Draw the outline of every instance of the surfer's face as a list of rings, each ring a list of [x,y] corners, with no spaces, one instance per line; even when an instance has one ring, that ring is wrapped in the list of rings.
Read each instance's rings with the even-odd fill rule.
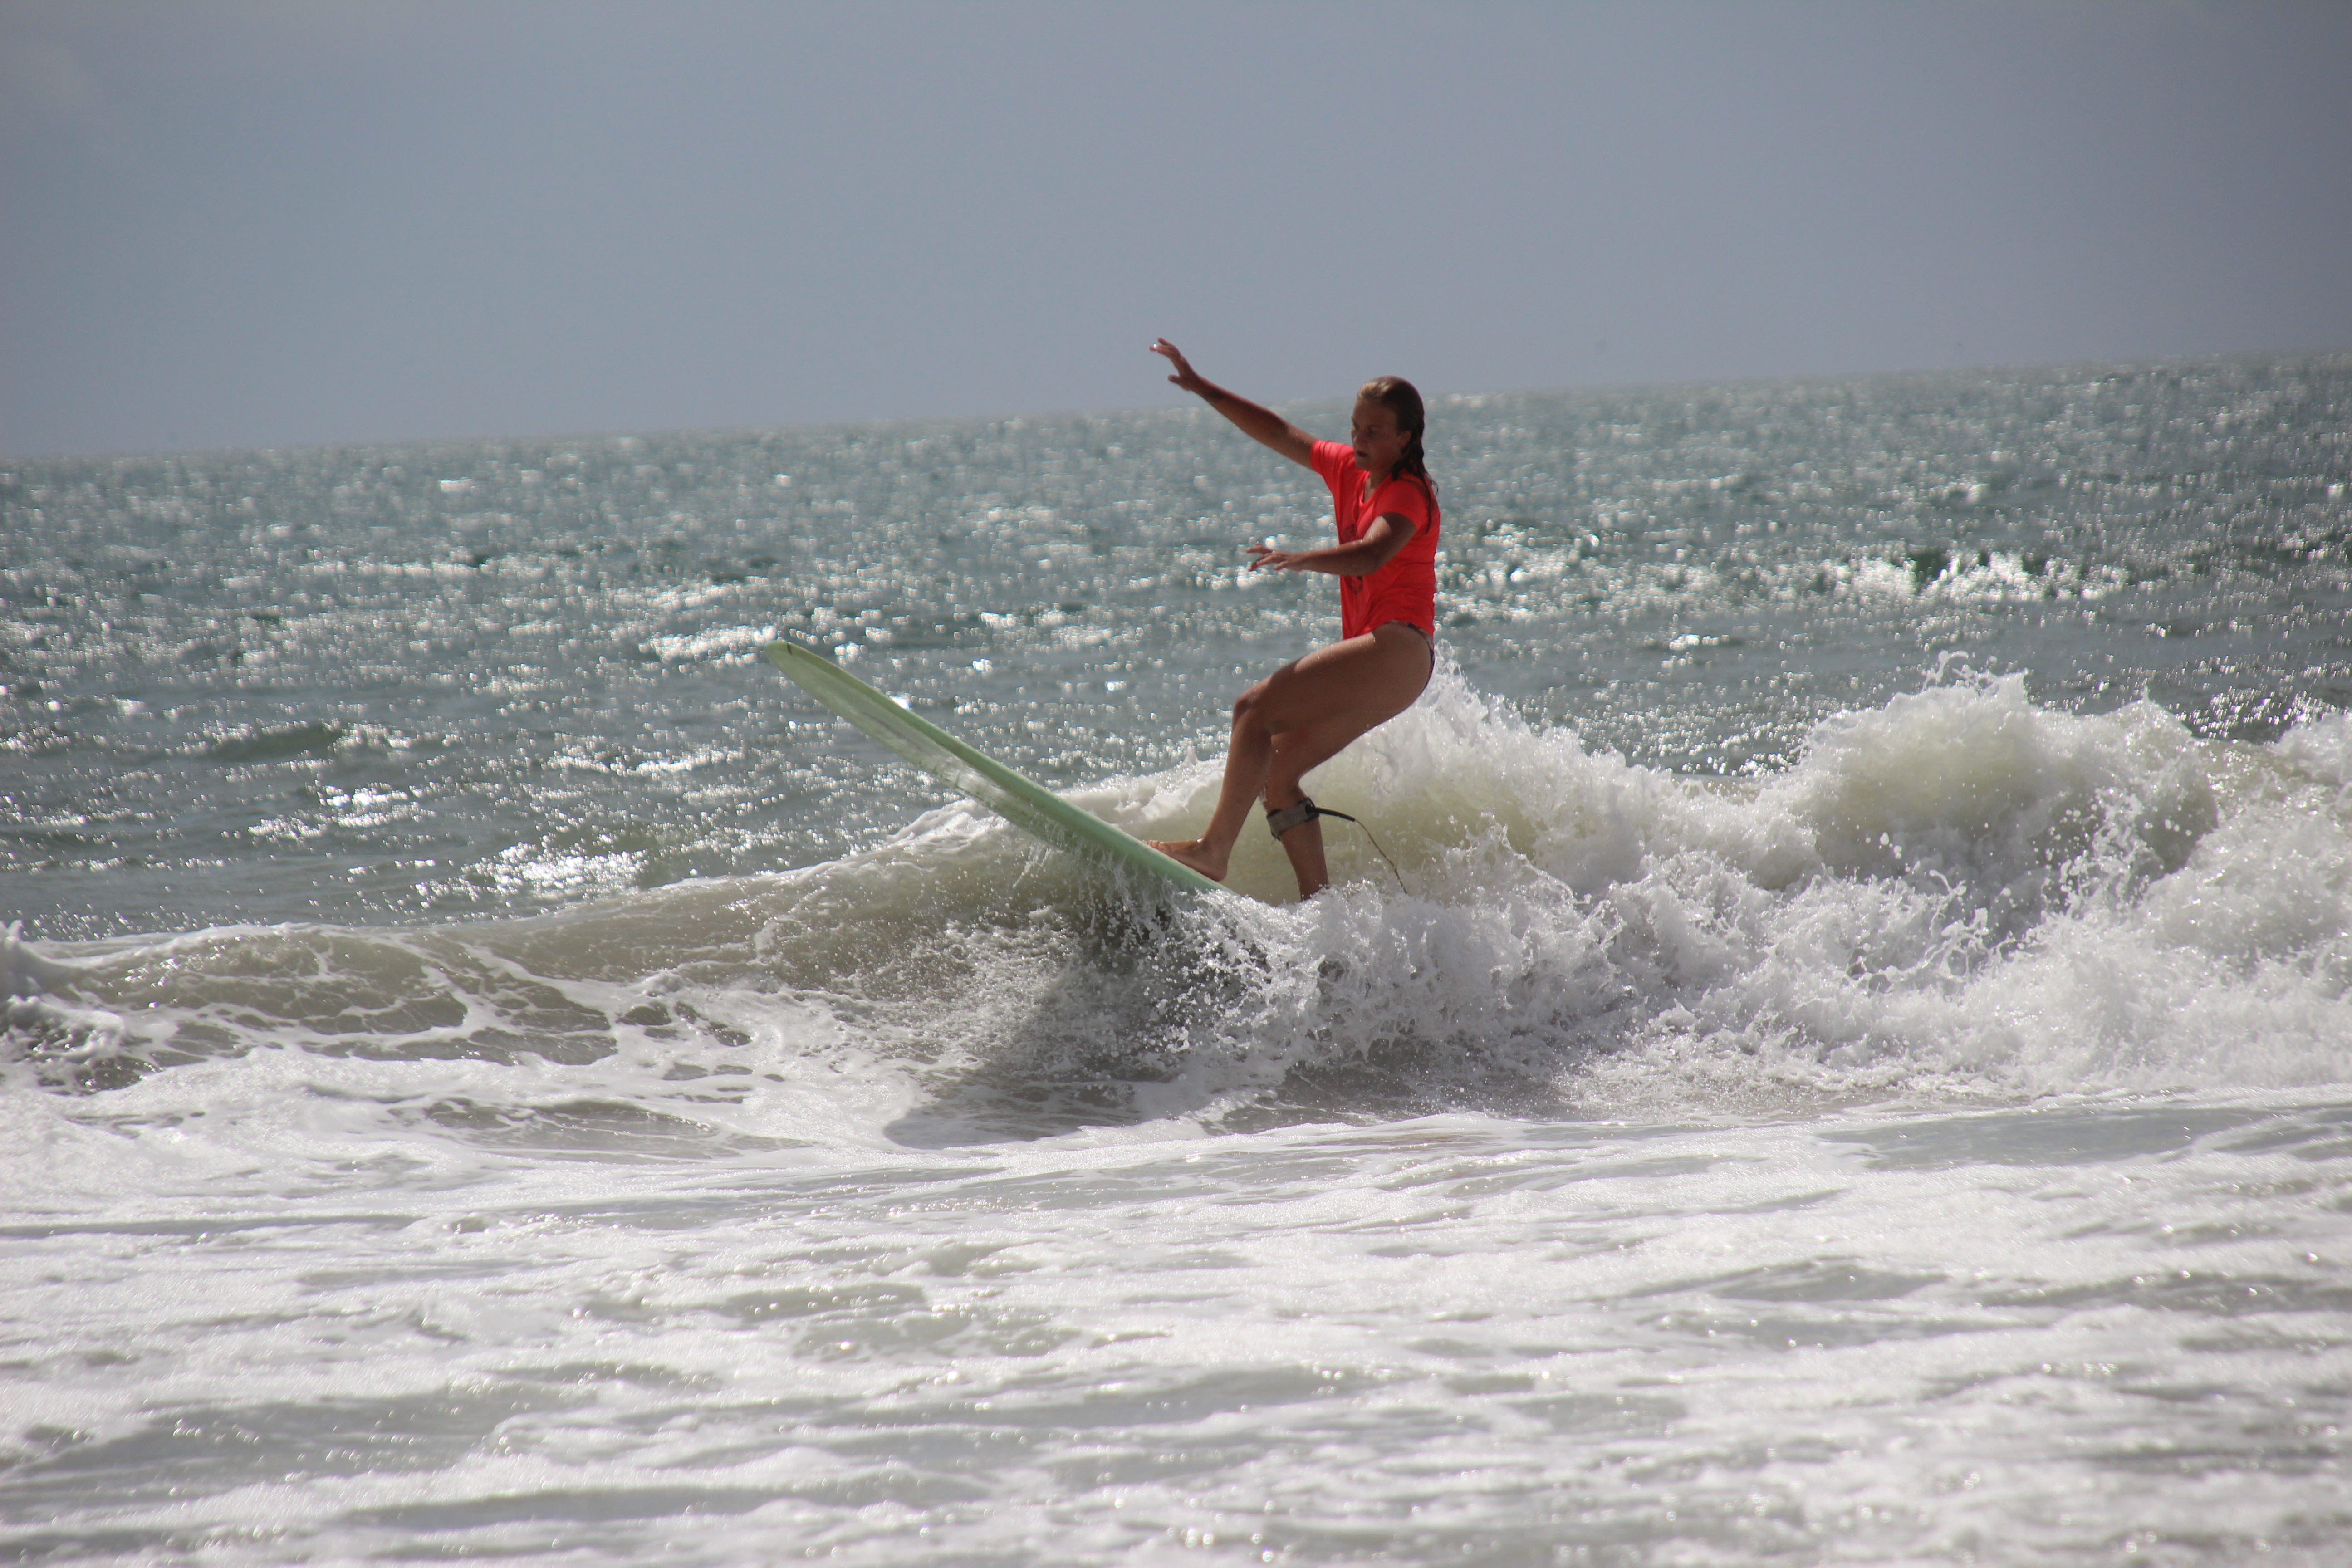
[[[1351,443],[1357,468],[1376,479],[1384,478],[1391,471],[1406,448],[1408,437],[1399,426],[1395,411],[1383,403],[1369,398],[1360,398],[1354,405],[1351,426]]]

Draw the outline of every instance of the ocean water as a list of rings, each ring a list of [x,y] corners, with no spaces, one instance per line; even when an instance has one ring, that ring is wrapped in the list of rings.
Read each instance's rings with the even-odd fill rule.
[[[1325,527],[1318,485],[1199,411],[432,446],[0,463],[0,1549],[17,1561],[1025,1563],[2342,1563],[2352,1515],[2352,356],[2342,355],[1435,399],[1431,447],[1446,505],[1440,672],[1422,703],[1309,779],[1380,837],[1329,826],[1337,887],[1301,904],[1270,838],[1244,836],[1227,897],[1165,896],[1031,842],[865,741],[755,659],[772,635],[812,639],[937,721],[1137,833],[1179,834],[1206,818],[1234,694],[1337,630],[1328,581],[1244,574],[1243,542]]]

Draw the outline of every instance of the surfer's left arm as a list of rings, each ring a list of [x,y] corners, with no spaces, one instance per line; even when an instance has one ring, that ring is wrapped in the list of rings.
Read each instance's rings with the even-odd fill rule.
[[[1418,529],[1413,520],[1398,512],[1378,515],[1361,536],[1351,542],[1297,552],[1284,551],[1262,544],[1251,544],[1252,570],[1313,571],[1343,577],[1360,576],[1378,571],[1409,542]]]

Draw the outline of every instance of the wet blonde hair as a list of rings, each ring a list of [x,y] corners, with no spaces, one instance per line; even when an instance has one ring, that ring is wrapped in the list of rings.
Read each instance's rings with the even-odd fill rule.
[[[1434,485],[1426,468],[1423,441],[1426,421],[1424,404],[1417,389],[1406,379],[1392,375],[1376,377],[1362,385],[1358,398],[1373,401],[1390,409],[1408,441],[1390,477],[1402,476],[1417,481],[1433,504],[1435,500]]]

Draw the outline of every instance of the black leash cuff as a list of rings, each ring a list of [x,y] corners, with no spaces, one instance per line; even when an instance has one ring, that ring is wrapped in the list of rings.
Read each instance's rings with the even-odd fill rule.
[[[1326,816],[1360,825],[1359,819],[1346,814],[1319,807],[1310,798],[1303,797],[1287,807],[1268,810],[1266,816],[1269,830],[1277,842],[1290,831],[1315,818]]]
[[[1287,807],[1268,810],[1266,814],[1269,830],[1278,842],[1290,831],[1318,817],[1330,817],[1354,824],[1363,830],[1368,840],[1396,877],[1401,893],[1406,891],[1402,874],[1368,828],[1357,818],[1347,814],[1320,807],[1305,796]]]

